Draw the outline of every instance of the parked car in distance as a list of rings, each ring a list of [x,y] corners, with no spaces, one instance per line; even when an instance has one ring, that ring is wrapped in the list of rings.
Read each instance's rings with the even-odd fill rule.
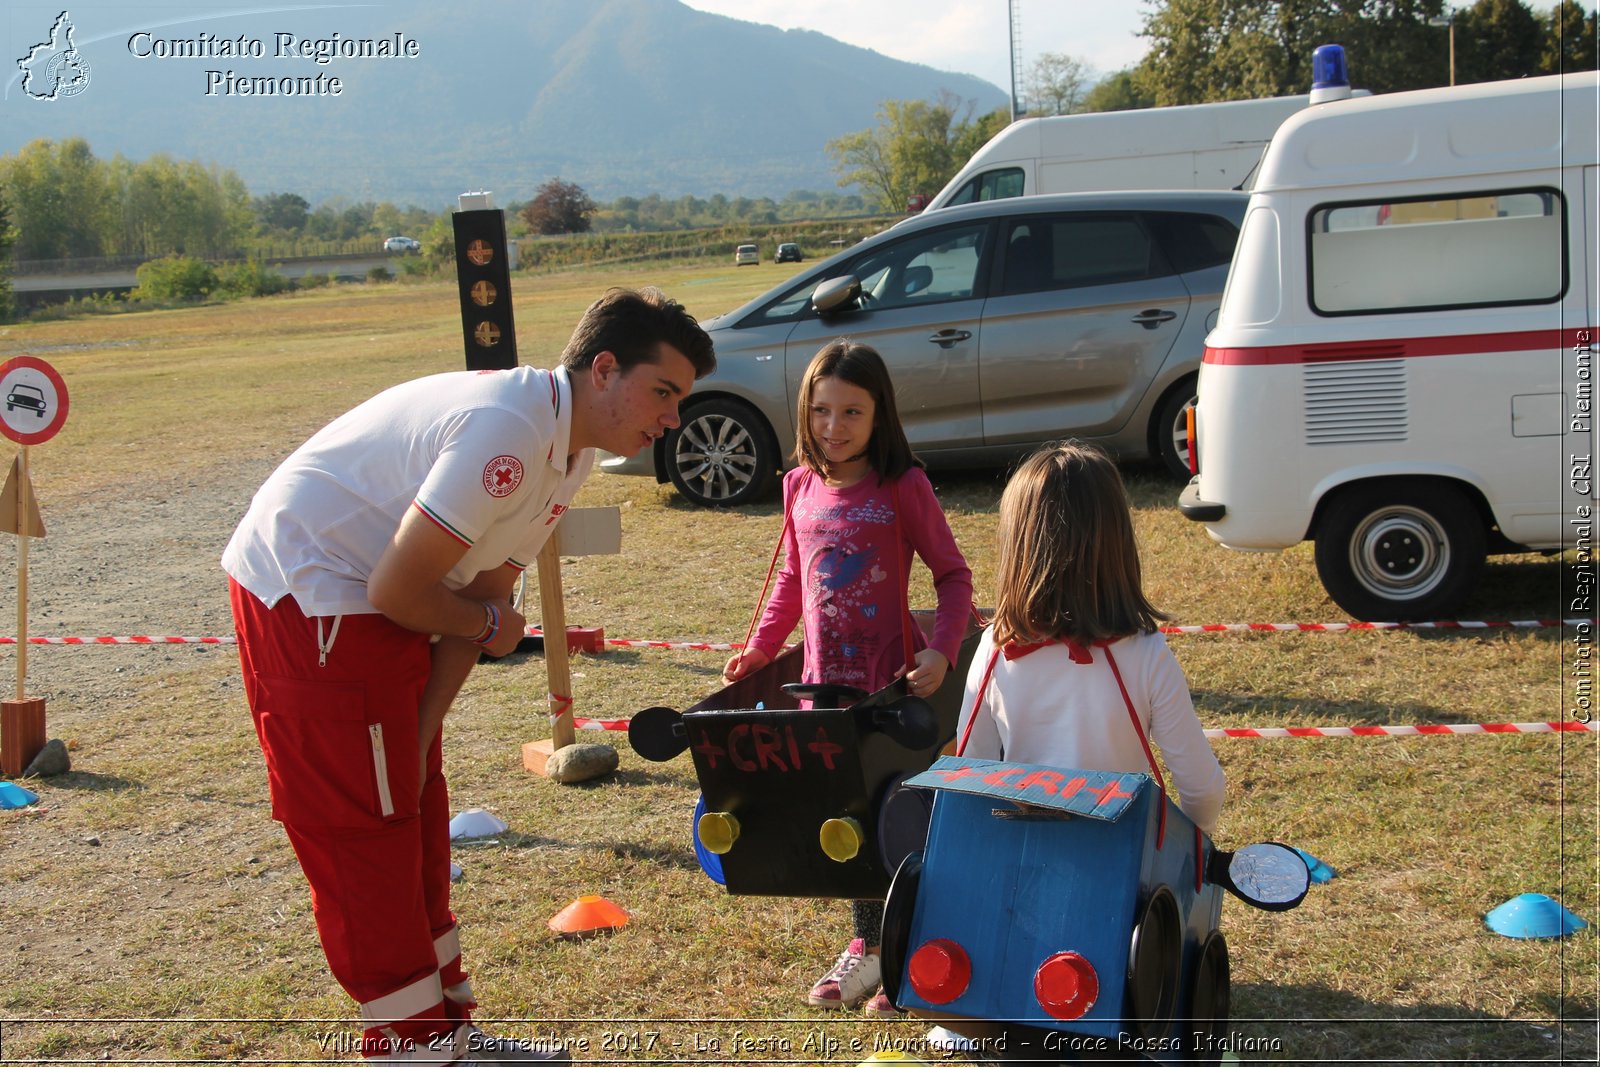
[[[734,262],[736,266],[760,264],[757,244],[742,244],[736,247]]]
[[[403,253],[410,253],[419,251],[421,246],[418,240],[405,236],[393,236],[385,240],[383,248],[386,252]]]
[[[1064,435],[1096,440],[1122,457],[1158,456],[1175,478],[1188,479],[1187,410],[1193,406],[1204,340],[1215,318],[1248,197],[1244,192],[1186,190],[1174,192],[1079,193],[996,200],[925,213],[840,251],[742,306],[705,323],[716,347],[718,366],[683,403],[680,426],[637,457],[603,459],[604,469],[667,480],[699,505],[738,505],[758,499],[773,487],[794,441],[796,391],[805,367],[823,345],[844,334],[879,350],[891,371],[900,413],[912,446],[931,467],[1000,465]]]
[[[802,262],[804,257],[799,246],[795,243],[786,242],[778,244],[774,259],[775,263],[794,262]]]

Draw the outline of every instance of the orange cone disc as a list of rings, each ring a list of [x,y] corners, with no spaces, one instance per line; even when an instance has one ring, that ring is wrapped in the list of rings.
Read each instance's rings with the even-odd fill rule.
[[[548,921],[547,925],[551,930],[564,937],[577,938],[611,932],[627,924],[631,916],[626,910],[604,897],[593,895],[581,896]]]

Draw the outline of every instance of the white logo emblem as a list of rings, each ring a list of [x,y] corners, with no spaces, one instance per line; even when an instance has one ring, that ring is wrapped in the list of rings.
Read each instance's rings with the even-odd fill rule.
[[[76,48],[73,40],[74,26],[67,11],[62,11],[51,28],[49,39],[32,47],[27,54],[16,61],[23,74],[21,87],[29,97],[39,100],[53,101],[78,95],[87,88],[90,78],[90,65]]]

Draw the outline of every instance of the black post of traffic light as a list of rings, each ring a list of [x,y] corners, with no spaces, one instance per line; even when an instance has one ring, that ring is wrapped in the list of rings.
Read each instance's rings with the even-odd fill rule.
[[[509,253],[503,211],[489,207],[489,194],[464,194],[460,199],[462,208],[452,215],[467,370],[509,369],[518,365],[511,295]],[[468,203],[482,205],[468,209]]]

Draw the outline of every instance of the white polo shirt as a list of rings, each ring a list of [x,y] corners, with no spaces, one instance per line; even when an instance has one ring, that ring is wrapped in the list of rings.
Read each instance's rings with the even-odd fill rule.
[[[594,465],[594,449],[581,450],[568,467],[572,393],[566,370],[518,369],[443,373],[393,387],[333,421],[288,457],[260,488],[222,556],[223,569],[270,608],[284,595],[293,596],[305,616],[376,613],[367,597],[366,582],[408,509],[414,508],[464,546],[465,554],[444,580],[448,588],[460,589],[480,573],[507,564],[526,569]]]

